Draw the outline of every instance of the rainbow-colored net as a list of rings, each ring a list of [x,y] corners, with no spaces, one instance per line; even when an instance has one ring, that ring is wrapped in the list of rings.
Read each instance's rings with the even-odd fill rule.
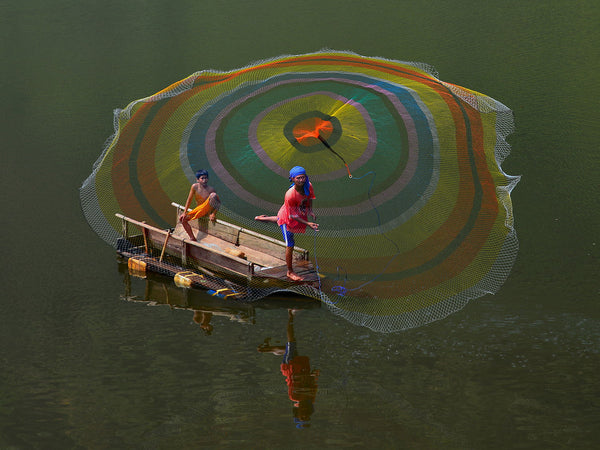
[[[81,189],[81,201],[86,218],[101,238],[115,246],[123,228],[115,212],[165,229],[176,226],[172,202],[184,203],[196,170],[206,168],[223,204],[218,217],[250,230],[282,239],[276,225],[254,221],[255,215],[277,213],[289,184],[288,170],[297,164],[307,169],[317,198],[313,204],[321,230],[296,236],[296,244],[310,251],[314,266],[321,276],[320,286],[291,285],[285,289],[318,299],[351,321],[381,331],[393,331],[417,326],[439,319],[463,307],[471,299],[497,291],[508,275],[518,251],[510,194],[520,178],[504,174],[500,165],[511,150],[505,139],[513,130],[512,112],[501,103],[480,93],[439,80],[430,65],[362,56],[348,52],[325,51],[302,55],[278,57],[229,72],[200,71],[149,97],[134,101],[114,115],[115,131]],[[257,299],[275,292],[253,284],[245,300]]]

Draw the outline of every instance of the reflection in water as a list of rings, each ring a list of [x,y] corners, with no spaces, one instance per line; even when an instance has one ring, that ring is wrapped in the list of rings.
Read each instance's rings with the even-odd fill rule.
[[[184,309],[193,311],[193,322],[199,325],[206,335],[211,335],[214,329],[213,317],[217,316],[225,317],[232,321],[247,324],[254,324],[256,319],[256,309],[280,309],[284,308],[296,310],[318,308],[322,305],[318,301],[308,298],[295,296],[274,298],[266,298],[256,302],[250,303],[213,296],[202,290],[177,286],[170,279],[149,272],[141,274],[132,270],[125,264],[119,264],[119,270],[123,275],[125,291],[121,298],[126,301],[141,302],[151,305],[168,305],[173,309]],[[134,283],[135,279],[141,288]]]
[[[184,309],[193,311],[193,322],[199,325],[206,335],[210,336],[214,329],[213,320],[215,316],[226,317],[232,321],[247,324],[255,324],[256,308],[271,309],[279,309],[286,308],[288,312],[287,330],[287,345],[271,345],[269,337],[258,348],[259,352],[282,356],[281,372],[286,378],[289,399],[293,402],[293,416],[296,427],[300,429],[309,427],[314,408],[314,403],[318,387],[319,370],[311,370],[309,356],[299,355],[294,330],[294,318],[302,310],[320,307],[320,302],[304,297],[290,297],[266,298],[254,303],[247,303],[208,295],[205,291],[177,286],[168,279],[152,273],[137,273],[124,264],[119,264],[119,270],[123,275],[125,290],[122,300],[144,303],[148,305],[168,305],[173,309]],[[143,287],[143,294],[136,294],[140,287]]]
[[[210,322],[213,316],[212,312],[200,311],[194,311],[193,320],[195,323],[199,324],[201,329],[208,335],[212,335],[213,326]]]
[[[225,300],[221,298],[211,296],[198,290],[177,286],[167,278],[149,273],[141,275],[129,269],[126,264],[119,264],[119,270],[123,275],[125,291],[121,298],[127,301],[142,302],[152,305],[168,305],[173,309],[187,309],[193,311],[193,321],[199,324],[202,329],[208,334],[212,333],[213,327],[210,323],[213,316],[221,316],[240,323],[254,323],[255,315],[252,305]],[[133,282],[137,279],[143,290]]]
[[[289,399],[293,402],[293,414],[296,427],[300,429],[309,427],[311,416],[314,411],[314,403],[318,387],[317,382],[319,374],[319,370],[311,370],[309,357],[298,354],[296,340],[294,332],[294,316],[299,311],[292,309],[288,309],[287,336],[287,344],[283,346],[270,345],[270,338],[265,339],[265,342],[258,347],[258,351],[262,353],[271,353],[277,355],[283,355],[283,360],[281,364],[281,372],[286,378]]]

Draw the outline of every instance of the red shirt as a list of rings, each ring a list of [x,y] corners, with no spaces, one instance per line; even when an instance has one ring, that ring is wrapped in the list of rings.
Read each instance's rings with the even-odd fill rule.
[[[305,356],[297,356],[288,363],[281,363],[281,373],[286,377],[286,381],[288,388],[288,395],[291,401],[297,402],[308,399],[314,402],[316,397],[318,386],[317,387],[318,372],[311,372],[309,358]]]
[[[309,196],[304,195],[296,190],[295,185],[289,188],[285,195],[284,203],[278,213],[278,225],[285,224],[288,230],[293,233],[304,233],[307,225],[290,217],[291,216],[297,216],[308,222],[308,213],[311,209],[312,201],[315,197],[313,187],[311,183],[309,183]]]

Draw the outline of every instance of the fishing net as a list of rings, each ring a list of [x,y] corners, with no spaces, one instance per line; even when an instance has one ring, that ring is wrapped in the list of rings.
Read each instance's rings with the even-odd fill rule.
[[[500,165],[511,150],[505,139],[513,130],[512,112],[501,103],[480,93],[439,80],[430,65],[362,56],[347,52],[324,51],[310,54],[280,57],[228,72],[200,71],[149,97],[137,100],[114,112],[114,132],[80,191],[84,214],[93,229],[105,242],[131,253],[150,254],[164,264],[198,271],[197,266],[172,248],[173,243],[148,243],[149,235],[125,229],[120,214],[166,231],[165,242],[178,221],[172,202],[184,204],[197,170],[205,168],[222,203],[217,217],[246,231],[284,240],[276,224],[255,221],[257,214],[276,215],[290,184],[288,171],[294,166],[305,167],[315,191],[314,210],[320,228],[295,235],[296,246],[307,250],[310,269],[318,274],[311,283],[271,285],[258,275],[232,280],[211,269],[201,273],[209,293],[225,284],[235,301],[252,301],[283,290],[318,299],[351,322],[387,332],[419,326],[452,314],[472,299],[497,291],[508,276],[518,251],[510,194],[520,177],[506,175]],[[200,219],[196,227],[209,227],[208,219]],[[256,264],[256,273],[271,268]]]

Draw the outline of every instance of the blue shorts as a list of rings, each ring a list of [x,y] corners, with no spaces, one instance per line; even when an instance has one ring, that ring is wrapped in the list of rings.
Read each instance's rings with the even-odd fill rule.
[[[282,231],[284,240],[287,247],[295,247],[294,234],[288,231],[286,225],[283,223],[280,227]]]
[[[291,360],[295,358],[297,355],[297,348],[296,343],[297,342],[293,341],[291,342],[287,342],[285,352],[282,363],[289,364]]]

